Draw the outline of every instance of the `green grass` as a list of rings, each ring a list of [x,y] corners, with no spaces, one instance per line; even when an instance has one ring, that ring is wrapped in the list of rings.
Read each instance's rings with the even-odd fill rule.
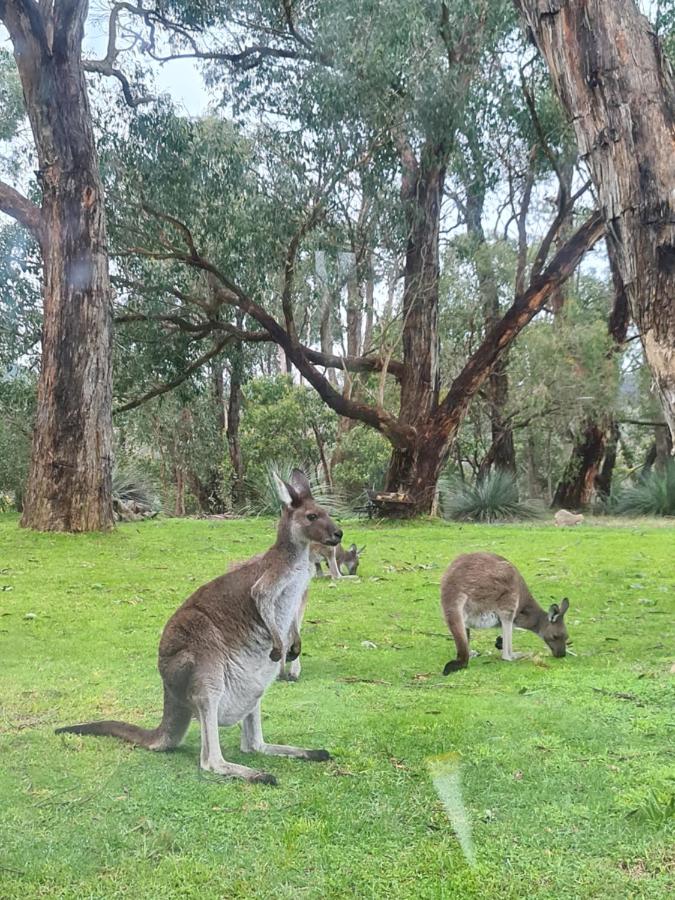
[[[336,758],[328,764],[246,757],[238,750],[238,728],[222,731],[225,758],[263,767],[278,776],[279,786],[250,785],[201,776],[197,768],[199,733],[194,723],[181,750],[154,755],[110,739],[54,735],[54,726],[88,718],[115,717],[153,725],[159,720],[161,692],[154,660],[165,619],[196,586],[223,571],[230,560],[253,554],[270,543],[271,521],[151,521],[123,526],[110,536],[36,535],[20,531],[13,516],[0,517],[0,898],[10,898],[338,898],[666,898],[675,888],[673,799],[675,542],[672,528],[583,526],[567,530],[544,526],[382,525],[345,524],[346,540],[368,545],[358,580],[314,582],[304,633],[304,670],[299,684],[273,684],[263,703],[265,734],[270,741],[328,747]],[[576,656],[555,661],[534,635],[516,632],[515,648],[533,655],[510,665],[498,660],[493,631],[476,633],[474,644],[483,653],[467,670],[445,679],[439,673],[455,651],[438,612],[438,584],[443,568],[458,552],[491,549],[516,562],[542,604],[569,595],[568,625]],[[459,778],[473,834],[475,866],[469,866],[430,777],[429,761],[445,753]]]

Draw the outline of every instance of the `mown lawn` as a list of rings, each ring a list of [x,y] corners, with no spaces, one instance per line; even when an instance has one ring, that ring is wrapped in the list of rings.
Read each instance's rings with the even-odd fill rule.
[[[54,726],[84,719],[113,717],[153,725],[159,720],[161,693],[154,660],[160,631],[169,614],[197,585],[222,572],[230,560],[255,553],[271,542],[272,521],[157,521],[120,527],[112,536],[33,535],[18,530],[14,516],[0,517],[0,898],[263,898],[666,898],[675,890],[674,653],[675,532],[672,528],[583,526],[569,531],[546,526],[344,525],[347,540],[367,544],[359,579],[314,583],[304,633],[304,672],[299,684],[275,683],[264,701],[266,739],[329,748],[335,760],[326,764],[246,757],[238,751],[238,728],[222,732],[225,758],[261,766],[277,775],[280,786],[250,785],[201,776],[197,768],[199,733],[194,723],[183,748],[171,754],[152,754],[109,739],[54,735]],[[515,647],[533,655],[512,664],[499,662],[492,631],[477,633],[473,645],[483,652],[466,671],[444,679],[439,672],[455,651],[438,612],[438,583],[443,568],[458,552],[491,549],[516,562],[543,604],[569,595],[568,625],[576,656],[556,661],[533,635],[516,632]],[[466,815],[472,827],[475,865],[470,867],[429,774],[429,760],[446,753],[446,770],[460,777]],[[452,816],[462,811],[455,796]]]

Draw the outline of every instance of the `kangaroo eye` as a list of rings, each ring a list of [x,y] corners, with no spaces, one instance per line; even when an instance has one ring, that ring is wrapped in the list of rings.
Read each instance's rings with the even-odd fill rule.
[[[311,513],[307,515],[307,519],[310,521],[315,521],[318,517],[318,515],[314,513]]]

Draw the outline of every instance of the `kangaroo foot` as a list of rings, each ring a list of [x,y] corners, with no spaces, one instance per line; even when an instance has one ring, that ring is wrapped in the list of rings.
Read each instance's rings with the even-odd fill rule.
[[[225,777],[232,778],[238,778],[253,783],[261,783],[273,785],[277,784],[277,778],[269,773],[240,765],[229,763],[222,759],[220,760],[208,760],[201,763],[201,770]]]
[[[448,662],[445,666],[443,670],[443,675],[446,676],[453,672],[455,672],[468,667],[468,660],[466,661],[456,659]]]

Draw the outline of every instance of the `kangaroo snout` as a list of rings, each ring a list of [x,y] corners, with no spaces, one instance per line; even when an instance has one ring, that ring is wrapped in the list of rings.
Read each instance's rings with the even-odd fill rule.
[[[331,546],[336,546],[340,543],[343,536],[343,530],[338,528],[334,532],[332,538],[325,542]]]

